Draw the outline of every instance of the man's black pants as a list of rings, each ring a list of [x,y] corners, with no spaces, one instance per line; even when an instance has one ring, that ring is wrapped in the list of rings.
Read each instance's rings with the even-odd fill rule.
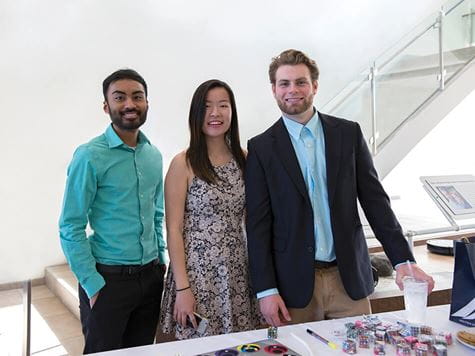
[[[79,284],[80,313],[82,328],[85,339],[84,354],[151,344],[154,340],[159,317],[161,298],[163,290],[164,270],[163,265],[158,265],[155,261],[143,266],[112,266],[97,264],[97,270],[105,279],[106,284],[99,292],[98,297],[91,310],[88,296]]]

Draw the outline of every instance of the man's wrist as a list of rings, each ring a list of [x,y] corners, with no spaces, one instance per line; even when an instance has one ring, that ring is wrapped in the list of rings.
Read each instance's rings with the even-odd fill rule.
[[[257,299],[261,299],[268,296],[275,295],[279,294],[279,292],[277,288],[272,288],[260,292],[256,294],[257,298]]]
[[[86,279],[81,285],[85,291],[89,299],[90,298],[91,298],[99,292],[105,285],[105,281],[101,274],[97,272],[91,276]]]
[[[405,261],[407,262],[402,262],[397,264],[394,266],[394,270],[396,270],[396,272],[398,268],[403,265],[414,265],[417,263],[414,261]]]

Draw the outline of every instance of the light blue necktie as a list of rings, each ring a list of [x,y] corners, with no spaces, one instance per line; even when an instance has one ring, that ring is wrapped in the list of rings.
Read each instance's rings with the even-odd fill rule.
[[[304,126],[301,131],[300,135],[300,139],[301,139],[304,145],[306,154],[305,161],[306,159],[305,175],[306,175],[305,179],[307,186],[310,200],[311,200],[315,190],[315,176],[314,172],[315,164],[315,144],[314,139],[310,130],[310,129]],[[312,206],[314,202],[312,201]]]
[[[316,155],[316,141],[309,128],[303,127],[300,134],[300,138],[305,148],[305,159],[306,163],[305,172],[305,179],[307,186],[309,198],[312,206],[314,221],[314,231],[317,249],[316,259],[320,253],[326,254],[327,253],[322,251],[330,251],[331,249],[329,242],[325,237],[326,236],[324,214],[324,210],[318,197],[319,191],[317,184],[318,183]]]

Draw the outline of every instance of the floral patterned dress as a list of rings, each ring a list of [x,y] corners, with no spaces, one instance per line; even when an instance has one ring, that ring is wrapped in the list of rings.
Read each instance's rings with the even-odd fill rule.
[[[176,287],[171,267],[166,278],[160,320],[164,333],[174,333],[178,339],[183,339],[255,329],[261,322],[255,298],[250,288],[248,274],[247,249],[243,226],[245,204],[244,183],[241,171],[235,161],[231,159],[229,163],[214,168],[220,180],[215,184],[208,184],[195,176],[188,190],[185,208],[183,236],[188,277],[192,291],[196,301],[196,312],[207,319],[210,323],[202,335],[190,327],[183,328],[174,321],[173,315],[176,293]]]

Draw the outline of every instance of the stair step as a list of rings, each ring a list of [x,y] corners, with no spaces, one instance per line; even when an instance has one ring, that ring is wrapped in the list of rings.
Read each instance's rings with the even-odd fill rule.
[[[79,308],[78,285],[77,280],[67,264],[63,264],[61,265],[51,266],[46,268],[45,273],[45,282],[48,287],[61,301],[75,317],[79,319]]]

